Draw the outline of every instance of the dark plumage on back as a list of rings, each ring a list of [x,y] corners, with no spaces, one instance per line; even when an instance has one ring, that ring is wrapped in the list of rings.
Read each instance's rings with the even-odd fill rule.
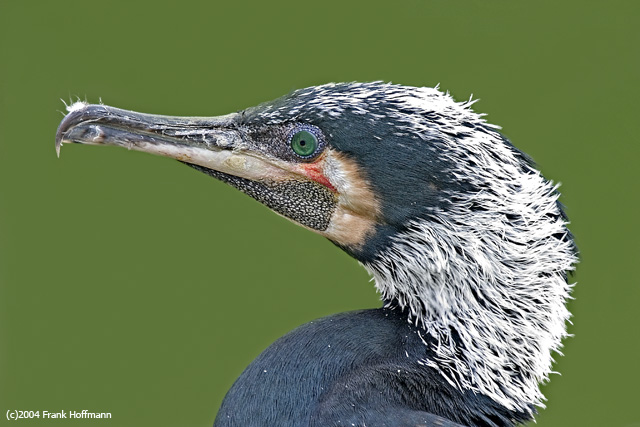
[[[394,307],[339,314],[311,322],[291,332],[274,343],[247,368],[228,393],[218,415],[215,425],[267,425],[314,426],[353,425],[360,426],[479,425],[484,426],[507,425],[528,419],[529,412],[510,411],[485,396],[468,391],[462,393],[437,372],[419,361],[434,355],[430,354],[431,339],[420,339],[420,329],[406,321],[406,314]]]

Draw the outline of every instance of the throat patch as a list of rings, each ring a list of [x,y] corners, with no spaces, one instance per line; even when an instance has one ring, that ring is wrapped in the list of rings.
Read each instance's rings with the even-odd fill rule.
[[[277,213],[297,223],[317,231],[324,231],[329,227],[331,218],[337,207],[337,198],[335,194],[321,184],[311,181],[283,181],[259,182],[231,175],[195,165],[187,164],[192,167],[224,182],[240,190],[268,207]]]

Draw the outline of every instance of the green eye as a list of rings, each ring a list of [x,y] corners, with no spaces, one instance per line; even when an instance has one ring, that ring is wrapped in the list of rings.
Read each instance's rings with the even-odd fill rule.
[[[318,142],[316,137],[310,132],[303,130],[294,134],[291,140],[291,147],[294,152],[298,155],[302,157],[306,157],[310,156],[315,153],[318,146]]]

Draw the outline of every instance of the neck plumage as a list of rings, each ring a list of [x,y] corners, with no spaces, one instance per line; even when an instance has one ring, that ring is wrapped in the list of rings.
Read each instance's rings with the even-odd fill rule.
[[[557,199],[556,188],[531,167],[524,168],[519,164],[519,173],[506,166],[502,172],[508,179],[488,190],[466,195],[457,195],[452,209],[435,213],[429,220],[412,222],[376,260],[364,265],[374,278],[378,290],[387,304],[397,305],[408,312],[409,320],[422,327],[436,344],[433,350],[434,357],[419,362],[439,371],[447,381],[461,390],[470,390],[487,395],[510,410],[532,411],[533,406],[543,406],[544,397],[539,390],[539,383],[547,380],[551,370],[553,352],[558,351],[566,334],[565,324],[570,315],[565,306],[570,290],[565,274],[577,260],[573,244]]]

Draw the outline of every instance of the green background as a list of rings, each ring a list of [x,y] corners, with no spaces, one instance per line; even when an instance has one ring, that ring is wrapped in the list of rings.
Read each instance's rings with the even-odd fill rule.
[[[347,1],[297,2],[81,1],[20,2],[3,0],[0,9],[0,424],[7,409],[111,411],[112,421],[25,421],[21,425],[209,426],[226,391],[248,363],[278,337],[302,323],[332,313],[380,305],[364,269],[329,242],[282,219],[248,197],[174,161],[119,149],[67,145],[56,160],[53,138],[66,100],[84,99],[145,112],[178,115],[217,115],[235,111],[303,87],[334,81],[384,81],[421,86],[441,85],[458,99],[482,98],[475,108],[536,160],[547,177],[559,182],[581,253],[574,295],[571,333],[550,384],[544,387],[549,406],[538,415],[538,426],[637,426],[640,373],[638,258],[638,112],[640,63],[639,10],[632,1]]]

